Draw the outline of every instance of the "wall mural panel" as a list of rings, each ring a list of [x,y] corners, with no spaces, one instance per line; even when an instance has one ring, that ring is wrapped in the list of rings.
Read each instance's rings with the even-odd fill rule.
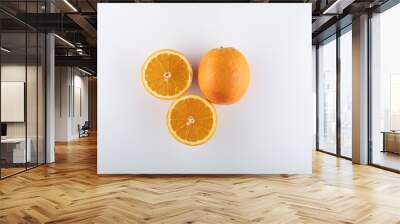
[[[313,141],[313,109],[311,29],[311,4],[133,4],[119,4],[105,3],[98,6],[98,174],[256,174],[279,173],[311,173]],[[200,108],[211,112],[206,119],[212,118],[203,134],[189,127],[194,127],[199,119],[191,114],[184,114],[182,107],[192,112]],[[168,84],[177,75],[170,68],[173,64],[168,62],[183,59],[178,70],[184,74],[189,74],[182,83],[182,92]],[[155,76],[149,76],[147,81],[157,79],[161,89],[154,84],[143,83],[143,64],[151,67]],[[153,64],[145,62],[151,53],[161,49],[172,49]],[[182,119],[187,131],[179,132],[178,119]],[[218,72],[221,79],[213,80],[212,72]],[[206,59],[202,60],[210,49],[214,49]],[[219,60],[218,55],[223,55],[224,60]],[[214,121],[218,123],[217,127],[212,126]],[[232,60],[232,64],[222,64]],[[190,66],[185,65],[186,58]],[[225,68],[218,67],[218,63]]]

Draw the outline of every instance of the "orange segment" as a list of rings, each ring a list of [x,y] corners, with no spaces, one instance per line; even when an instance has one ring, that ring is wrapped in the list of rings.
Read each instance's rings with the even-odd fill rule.
[[[203,144],[209,140],[215,132],[217,124],[217,114],[215,108],[205,99],[196,95],[187,95],[180,98],[171,105],[167,113],[167,127],[171,134],[179,141],[187,145],[191,145],[191,146]]]
[[[181,53],[177,51],[169,49],[165,49],[152,53],[146,60],[142,67],[142,82],[147,91],[156,97],[163,99],[174,99],[182,95],[190,86],[192,82],[192,68],[187,58]]]

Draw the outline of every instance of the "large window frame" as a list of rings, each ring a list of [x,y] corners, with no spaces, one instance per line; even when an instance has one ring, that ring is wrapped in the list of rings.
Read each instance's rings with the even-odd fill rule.
[[[349,25],[338,31],[334,34],[323,40],[318,44],[316,46],[316,122],[316,150],[318,151],[349,160],[353,158],[342,155],[341,144],[341,92],[341,55],[340,48],[341,36],[348,32],[351,32],[352,28],[352,24]],[[320,135],[319,124],[320,126],[319,107],[320,98],[319,91],[320,93],[319,79],[320,75],[319,62],[320,55],[318,50],[321,44],[325,44],[331,41],[336,41],[336,151],[333,153],[326,150],[320,147],[319,139]]]
[[[372,24],[373,24],[372,20],[375,13],[382,13],[392,8],[400,3],[398,0],[388,0],[388,1],[376,8],[368,12],[368,28],[367,33],[368,49],[367,60],[368,70],[367,68],[368,84],[367,90],[368,98],[368,112],[367,110],[368,123],[367,127],[368,131],[368,151],[367,155],[368,155],[367,159],[368,165],[372,166],[389,171],[397,173],[400,173],[400,170],[378,164],[379,163],[374,163],[373,156],[374,152],[373,129],[373,94],[373,73],[372,75],[373,69],[373,59],[374,55],[373,48],[373,33],[372,35],[373,29]]]

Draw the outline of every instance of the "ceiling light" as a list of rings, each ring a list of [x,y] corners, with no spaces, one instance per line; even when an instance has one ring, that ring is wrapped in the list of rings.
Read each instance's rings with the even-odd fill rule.
[[[344,9],[346,8],[354,2],[356,0],[337,0],[331,4],[327,9],[326,8],[322,14],[342,14]]]
[[[322,14],[326,14],[330,13],[331,10],[335,7],[336,7],[336,6],[340,1],[341,0],[337,0],[326,9],[324,11]]]
[[[76,51],[78,55],[83,55],[84,54],[83,49],[79,48],[77,48]]]
[[[88,75],[92,76],[92,73],[89,72],[78,67],[78,71],[79,70],[84,73]]]
[[[68,0],[64,0],[64,3],[68,5],[74,12],[78,12],[78,11]]]
[[[56,34],[53,35],[62,41],[66,44],[73,48],[75,48],[75,45],[65,39],[60,36]]]
[[[3,51],[7,53],[10,53],[12,51],[4,47],[1,47],[1,49],[0,47],[1,51]]]

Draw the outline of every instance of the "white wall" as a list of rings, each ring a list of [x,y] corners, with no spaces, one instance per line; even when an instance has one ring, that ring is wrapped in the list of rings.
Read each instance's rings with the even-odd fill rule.
[[[70,81],[69,68],[67,67],[56,67],[55,70],[55,141],[67,141],[68,139],[69,128],[68,124],[69,110],[69,89],[68,91]]]
[[[84,74],[75,69],[74,82],[73,84],[74,88],[74,93],[72,93],[76,95],[73,96],[75,101],[74,104],[74,108],[72,108],[73,113],[72,114],[71,125],[72,129],[71,130],[71,134],[73,138],[77,138],[79,137],[79,133],[77,128],[78,124],[82,126],[86,120],[87,122],[88,120],[88,77],[86,76],[81,76]],[[79,93],[76,91],[80,91],[80,93]],[[80,100],[82,102],[77,102]],[[78,95],[80,94],[80,98]],[[78,108],[81,107],[80,109]]]
[[[55,94],[55,133],[55,141],[67,141],[79,138],[78,128],[78,124],[83,125],[84,122],[88,120],[88,78],[81,72],[75,68],[69,67],[56,67]],[[83,112],[79,113],[79,109],[75,106],[81,104]],[[80,90],[81,98],[80,96],[81,103],[77,102],[78,98],[78,90]]]
[[[314,125],[313,132],[313,141],[314,149],[316,149],[316,137],[317,139],[316,132],[316,116],[317,116],[316,112],[316,108],[317,104],[316,102],[317,86],[316,82],[317,78],[317,70],[316,72],[317,67],[316,62],[317,64],[317,58],[316,56],[317,52],[316,52],[317,50],[315,45],[313,45],[312,48],[312,79],[313,97],[313,127]]]
[[[311,4],[147,4],[98,4],[98,173],[167,174],[198,173],[209,174],[223,173],[227,174],[240,173],[262,174],[267,173],[311,173],[313,141],[313,95],[311,61],[312,54],[311,31]],[[241,50],[246,56],[251,66],[252,75],[250,86],[246,95],[239,103],[229,106],[216,106],[219,118],[217,131],[211,140],[205,144],[195,147],[188,147],[174,140],[166,128],[165,114],[171,102],[155,99],[143,89],[140,79],[140,68],[145,59],[151,52],[163,48],[178,49],[187,55],[195,70],[201,57],[208,49],[220,46],[232,46]],[[195,82],[190,92],[199,93]]]

